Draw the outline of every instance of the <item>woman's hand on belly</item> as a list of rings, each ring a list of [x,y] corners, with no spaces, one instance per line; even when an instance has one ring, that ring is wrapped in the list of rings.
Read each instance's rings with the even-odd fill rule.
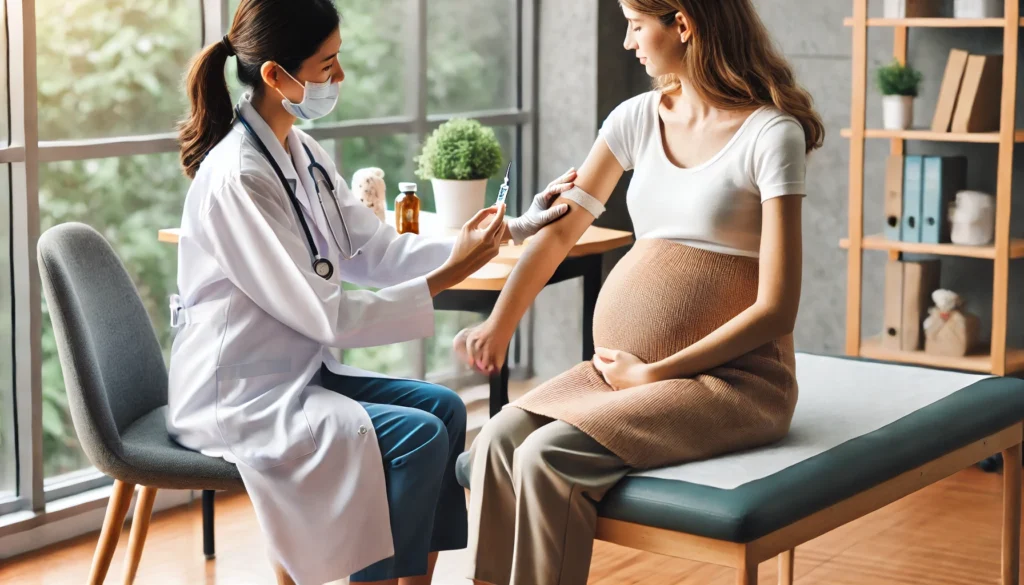
[[[626,352],[601,348],[596,348],[596,353],[592,360],[595,367],[602,376],[607,384],[617,391],[652,383],[658,381],[653,368],[635,356]]]

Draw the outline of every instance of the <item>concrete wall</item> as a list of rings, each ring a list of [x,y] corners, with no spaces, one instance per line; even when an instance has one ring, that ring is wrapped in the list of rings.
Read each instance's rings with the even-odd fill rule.
[[[840,129],[849,125],[852,60],[852,32],[841,24],[852,11],[851,1],[755,0],[764,22],[793,67],[799,82],[810,91],[826,126],[826,144],[809,158],[803,229],[805,255],[802,303],[796,333],[797,349],[840,354],[845,350],[846,252],[838,248],[838,239],[847,233],[849,141],[840,136]],[[622,100],[647,90],[651,82],[633,56],[621,48],[626,24],[616,3],[587,0],[541,2],[540,177],[548,180],[584,159],[605,116]],[[571,281],[545,291],[535,306],[534,364],[537,376],[550,377],[579,361],[581,285]],[[925,79],[915,113],[915,126],[929,127],[949,50],[955,46],[974,52],[1002,52],[1002,34],[993,30],[911,29],[908,60],[924,73]],[[965,295],[970,309],[982,316],[984,336],[990,333],[992,262],[948,257],[942,262],[942,285]],[[908,154],[966,153],[969,157],[969,187],[995,193],[996,146],[908,142]],[[881,233],[884,166],[889,147],[888,140],[867,142],[865,174],[865,232]],[[862,327],[866,336],[881,331],[884,253],[865,253]],[[868,127],[881,127],[880,96],[873,84],[873,70],[892,59],[892,31],[878,29],[869,31],[868,72]],[[1024,274],[1019,266],[1011,266],[1010,342],[1024,347],[1024,312],[1019,297]],[[614,196],[599,224],[628,230],[630,226],[621,192]],[[1015,195],[1013,234],[1024,234],[1024,202]],[[1020,184],[1022,167],[1019,155],[1015,160],[1015,184]],[[881,16],[881,1],[871,2],[871,15]]]

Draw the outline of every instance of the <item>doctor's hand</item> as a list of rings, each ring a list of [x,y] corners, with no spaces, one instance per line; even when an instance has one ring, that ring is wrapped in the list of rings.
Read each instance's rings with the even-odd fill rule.
[[[462,282],[497,256],[501,243],[501,238],[506,228],[504,217],[505,205],[480,210],[461,230],[449,258],[442,266],[427,276],[427,281],[432,297]]]
[[[561,194],[573,189],[577,174],[575,169],[571,169],[563,175],[549,184],[544,191],[536,195],[530,208],[522,216],[508,221],[508,235],[516,245],[520,245],[528,238],[534,235],[547,225],[560,218],[569,211],[569,206],[564,203],[553,208],[550,206]]]
[[[464,329],[457,334],[453,341],[453,350],[458,359],[482,373],[492,375],[498,372],[504,364],[508,347],[512,336],[496,330],[488,320],[479,325]]]

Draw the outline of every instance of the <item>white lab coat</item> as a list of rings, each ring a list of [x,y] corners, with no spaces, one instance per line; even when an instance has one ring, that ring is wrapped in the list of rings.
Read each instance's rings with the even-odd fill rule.
[[[448,259],[454,241],[399,234],[376,217],[349,190],[327,153],[306,133],[293,128],[288,139],[290,156],[246,98],[240,102],[242,113],[292,182],[319,250],[327,250],[336,270],[330,282],[313,273],[309,247],[283,185],[259,149],[239,122],[205,159],[186,197],[179,242],[178,295],[172,296],[172,322],[178,321],[170,362],[168,431],[181,445],[237,464],[271,551],[300,585],[316,585],[342,578],[393,553],[382,460],[369,416],[357,402],[309,383],[323,363],[338,375],[379,376],[339,364],[327,349],[366,347],[430,337],[434,329],[433,302],[424,276]],[[314,193],[303,143],[332,176],[357,256],[345,261],[323,225],[325,220]],[[377,292],[343,290],[341,281],[382,289]],[[344,246],[343,232],[334,226]]]

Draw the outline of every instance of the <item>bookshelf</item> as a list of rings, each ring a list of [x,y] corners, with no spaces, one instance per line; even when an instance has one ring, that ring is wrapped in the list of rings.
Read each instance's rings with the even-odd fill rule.
[[[867,18],[868,0],[852,0],[854,16],[844,19],[844,25],[852,28],[852,90],[850,128],[842,130],[841,135],[850,141],[849,221],[848,236],[840,241],[840,246],[848,251],[846,326],[846,354],[894,362],[1002,375],[1024,372],[1024,350],[1007,347],[1009,264],[1012,259],[1024,258],[1024,240],[1010,238],[1010,227],[1014,145],[1024,141],[1024,131],[1016,130],[1016,97],[1019,33],[1024,23],[1017,0],[1004,0],[1004,18],[968,19],[944,18],[913,18],[901,19]],[[908,29],[918,27],[1003,29],[1003,55],[999,131],[983,133],[944,133],[921,129],[899,131],[865,128],[868,84],[867,30],[874,27],[888,27],[894,30],[894,57],[903,64],[907,58]],[[907,140],[994,144],[998,146],[995,239],[991,246],[976,247],[947,244],[925,244],[887,240],[882,235],[864,235],[864,178],[865,142],[869,139],[889,139],[891,155],[903,155]],[[862,302],[863,254],[865,250],[887,252],[891,258],[907,253],[980,258],[994,263],[990,346],[960,358],[932,355],[922,351],[904,351],[884,348],[877,337],[865,337],[861,328]]]

